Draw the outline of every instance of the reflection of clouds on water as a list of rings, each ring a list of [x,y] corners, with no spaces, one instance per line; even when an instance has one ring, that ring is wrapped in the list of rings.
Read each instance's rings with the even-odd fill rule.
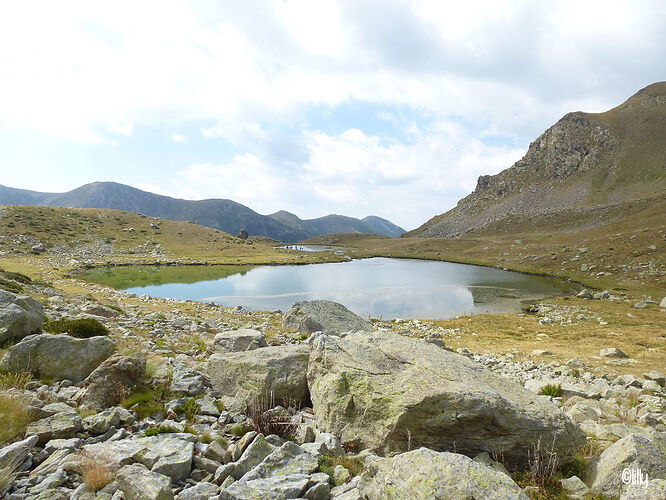
[[[366,317],[401,318],[447,318],[462,314],[518,310],[521,300],[558,294],[562,291],[556,281],[497,269],[442,262],[373,258],[348,262],[294,266],[268,266],[253,268],[243,275],[237,274],[221,279],[190,284],[175,283],[127,290],[156,296],[198,300],[212,300],[226,306],[240,305],[253,310],[287,310],[295,301],[325,299],[342,303],[356,313]]]
[[[286,310],[296,301],[319,299],[336,301],[344,304],[347,308],[364,317],[383,317],[387,319],[400,318],[439,318],[450,317],[460,314],[474,312],[475,308],[470,291],[464,287],[448,287],[437,289],[395,288],[371,289],[339,292],[333,291],[324,291],[283,294],[271,296],[231,296],[206,298],[222,305],[229,306],[241,305],[252,310]]]

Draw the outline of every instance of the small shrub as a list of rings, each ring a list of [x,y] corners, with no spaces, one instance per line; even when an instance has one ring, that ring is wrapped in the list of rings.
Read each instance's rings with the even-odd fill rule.
[[[571,374],[571,376],[575,378],[579,378],[580,377],[580,373],[578,369],[574,369]]]
[[[4,271],[3,274],[5,278],[24,284],[28,284],[32,282],[32,279],[28,276],[24,274],[17,272]]]
[[[248,431],[248,429],[246,429],[244,425],[236,423],[237,424],[232,424],[228,426],[227,426],[230,433],[235,436],[237,437],[241,437],[245,435]]]
[[[87,338],[108,335],[109,331],[104,325],[97,320],[92,318],[74,319],[73,320],[63,319],[47,322],[41,328],[48,333],[57,334],[65,333],[73,337],[80,338]]]
[[[548,384],[543,387],[540,392],[541,395],[545,395],[553,397],[560,397],[562,393],[562,391],[561,384]]]
[[[19,293],[23,290],[22,286],[17,283],[0,278],[0,288],[10,292],[18,294]]]
[[[165,424],[157,427],[150,427],[144,431],[144,436],[148,437],[153,436],[160,434],[167,433],[176,433],[180,430],[167,424]]]
[[[296,430],[297,424],[293,423],[291,417],[298,409],[295,400],[283,402],[286,409],[285,413],[281,412],[271,411],[277,407],[271,394],[271,397],[256,397],[247,407],[246,414],[250,421],[251,430],[267,435],[274,434],[284,438],[291,437]]]
[[[226,409],[223,403],[219,400],[215,400],[214,404],[220,413],[224,412]]]
[[[560,463],[557,454],[554,450],[555,444],[554,440],[550,450],[542,447],[540,439],[530,453],[528,450],[528,461],[529,469],[514,476],[515,482],[522,488],[529,486],[536,486],[539,490],[533,498],[544,499],[556,498],[561,497],[562,487],[560,482],[561,476],[559,471]]]
[[[149,388],[138,388],[128,397],[123,400],[121,404],[124,408],[131,409],[135,411],[140,419],[155,415],[160,412],[164,412],[166,403],[172,399],[172,395],[169,389],[169,383],[164,384],[158,384]]]
[[[112,470],[107,464],[92,460],[88,460],[82,467],[82,473],[83,479],[88,488],[94,492],[97,492],[112,482],[113,478]]]

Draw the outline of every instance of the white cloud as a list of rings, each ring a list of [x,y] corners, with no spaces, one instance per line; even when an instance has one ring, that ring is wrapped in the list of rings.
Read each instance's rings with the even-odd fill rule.
[[[5,2],[0,5],[0,129],[25,130],[81,143],[117,144],[116,149],[130,148],[117,135],[132,136],[132,157],[150,158],[157,153],[148,133],[180,130],[169,139],[182,143],[176,165],[192,164],[177,181],[168,182],[176,167],[168,164],[156,190],[189,197],[226,196],[264,212],[286,208],[306,217],[335,211],[360,216],[375,212],[410,227],[452,206],[458,198],[473,188],[478,175],[496,172],[510,165],[529,142],[562,115],[571,110],[603,111],[662,76],[666,61],[666,3],[659,0],[628,2],[616,0],[553,3],[542,0],[472,0],[454,3],[435,0],[369,0],[361,2],[290,0],[267,0],[253,4],[207,0],[199,2],[120,1],[109,4],[81,0],[62,3],[40,2],[37,15],[34,3]],[[327,122],[327,112],[354,105],[373,105],[373,119],[395,129],[395,135],[372,133],[361,124]],[[481,140],[500,135],[509,146],[490,146]],[[235,156],[229,160],[215,149],[233,145]],[[86,149],[79,168],[85,169],[91,154]]]
[[[472,189],[479,175],[498,172],[521,157],[525,150],[519,148],[488,146],[454,123],[441,122],[434,125],[415,142],[407,144],[392,142],[385,144],[380,137],[367,135],[357,129],[350,129],[337,135],[329,135],[319,131],[303,132],[308,159],[286,177],[280,165],[273,165],[266,159],[253,154],[240,155],[223,164],[195,164],[182,171],[176,183],[188,186],[190,196],[196,192],[196,198],[215,197],[229,198],[244,204],[261,213],[271,213],[280,209],[290,210],[305,219],[336,213],[360,217],[372,214],[382,216],[410,229],[424,222],[424,214],[435,214],[453,206],[458,199]]]

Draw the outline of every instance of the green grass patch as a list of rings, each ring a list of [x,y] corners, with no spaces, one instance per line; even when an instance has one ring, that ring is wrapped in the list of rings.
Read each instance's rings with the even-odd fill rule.
[[[542,388],[539,394],[554,397],[561,397],[562,393],[562,391],[561,384],[548,384]]]
[[[25,389],[27,385],[32,379],[32,374],[29,372],[11,372],[0,370],[0,390],[6,390],[12,388],[23,390]]]
[[[136,412],[139,419],[147,418],[165,410],[165,404],[173,398],[168,384],[158,384],[152,387],[139,388],[132,394],[121,402],[122,406],[127,409],[131,409]]]
[[[54,334],[60,334],[65,333],[73,337],[80,338],[89,338],[97,336],[104,336],[109,334],[109,330],[101,323],[97,320],[92,318],[76,319],[75,320],[61,319],[45,323],[41,328],[46,332]]]

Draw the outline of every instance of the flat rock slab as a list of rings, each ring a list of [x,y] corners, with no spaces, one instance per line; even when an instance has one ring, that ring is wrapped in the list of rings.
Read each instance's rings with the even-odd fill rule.
[[[555,450],[560,458],[566,461],[585,443],[585,434],[558,407],[521,386],[490,371],[478,363],[419,339],[405,337],[389,332],[367,333],[363,332],[341,337],[319,335],[313,339],[307,377],[318,429],[337,435],[344,444],[353,444],[362,448],[372,448],[383,454],[405,451],[410,447],[424,446],[439,451],[455,451],[473,457],[482,452],[502,454],[511,466],[526,467],[528,454],[539,441],[550,444],[555,442]]]
[[[229,330],[216,334],[214,341],[214,350],[220,352],[236,352],[252,350],[267,346],[264,333],[253,329],[248,329],[243,328],[236,330]]]
[[[387,498],[408,500],[432,498],[453,499],[529,500],[528,496],[507,475],[492,468],[478,463],[463,455],[445,452],[436,452],[425,447],[390,458],[380,459],[372,462],[361,476],[358,486],[361,495],[368,500],[382,500]]]
[[[306,375],[309,352],[309,347],[305,345],[281,345],[283,346],[265,347],[250,351],[211,355],[209,359],[208,375],[215,395],[233,398],[241,408],[255,398],[272,396],[276,402],[290,397],[302,404],[308,403],[308,389]]]
[[[157,435],[138,439],[137,442],[148,450],[138,458],[141,463],[155,472],[168,476],[175,482],[182,481],[186,479],[190,474],[194,450],[194,443],[179,439]]]
[[[125,500],[171,500],[174,498],[170,478],[161,474],[151,471],[139,464],[135,464],[122,467],[115,476],[118,483],[119,489],[123,492]]]
[[[21,342],[10,347],[0,362],[0,369],[17,372],[22,371],[29,371],[40,377],[60,380],[67,379],[76,382],[82,381],[107,358],[113,354],[115,346],[111,339],[105,336],[100,336],[83,339],[74,338],[65,334],[54,335],[50,334],[39,334],[25,337]]]
[[[39,444],[43,444],[53,439],[67,439],[73,437],[78,432],[83,431],[83,423],[81,417],[74,413],[58,413],[49,417],[39,420],[28,425],[26,431],[26,436],[37,436]]]
[[[303,333],[310,334],[316,331],[321,331],[330,335],[338,335],[351,331],[372,331],[372,324],[354,313],[341,304],[325,300],[296,302],[285,314],[283,318],[283,327],[299,331]]]

